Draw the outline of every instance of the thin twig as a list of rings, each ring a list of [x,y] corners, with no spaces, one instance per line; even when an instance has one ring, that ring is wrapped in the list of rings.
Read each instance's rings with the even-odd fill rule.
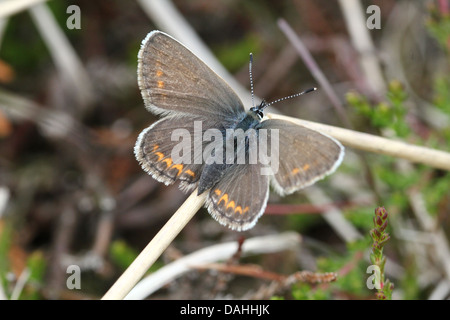
[[[362,70],[365,75],[364,79],[368,83],[372,90],[377,95],[383,95],[386,90],[382,72],[377,58],[375,53],[376,51],[368,29],[366,25],[366,19],[362,3],[358,0],[339,0],[339,4],[341,8],[353,46],[358,51],[359,57],[359,62]]]
[[[9,20],[9,18],[1,18],[0,16],[0,50],[2,45],[5,32],[6,31]]]
[[[0,185],[0,219],[4,216],[10,197],[10,192],[9,188],[4,186]]]
[[[195,214],[204,204],[207,192],[205,192],[198,197],[196,189],[173,215],[133,262],[103,297],[102,300],[110,300],[123,299],[141,278],[152,264],[154,263]]]
[[[450,284],[448,280],[442,279],[444,280],[439,281],[438,285],[435,287],[428,298],[430,300],[443,300],[447,299],[450,294]]]
[[[64,32],[58,24],[53,14],[50,10],[47,4],[39,4],[29,9],[32,18],[48,48],[53,60],[58,68],[67,90],[67,94],[72,94],[74,98],[82,107],[93,101],[92,83],[82,63]]]
[[[29,269],[25,268],[22,272],[17,280],[16,285],[15,284],[12,294],[11,292],[11,296],[10,300],[18,300],[25,286],[25,285],[29,278],[31,274],[31,272]]]
[[[355,226],[349,221],[345,217],[343,213],[337,206],[332,206],[324,212],[322,216],[339,236],[342,239],[346,242],[352,242],[362,238],[362,236]],[[310,202],[315,204],[322,205],[326,203],[331,203],[332,199],[328,198],[325,192],[319,188],[314,186],[312,186],[303,190],[304,195],[308,198]]]
[[[6,295],[5,291],[2,284],[0,282],[0,301],[2,300],[6,300],[8,299]]]
[[[80,122],[79,122],[68,113],[63,110],[51,110],[48,106],[44,106],[14,93],[0,89],[0,110],[3,110],[6,116],[13,121],[21,121],[26,120],[35,122],[46,136],[55,139],[63,139],[72,143],[82,151],[88,151],[90,145],[86,143],[87,140],[91,141],[87,128]]]
[[[248,90],[241,85],[226,69],[215,56],[206,44],[202,40],[187,20],[178,10],[172,1],[164,0],[138,0],[138,3],[144,11],[152,20],[158,28],[179,40],[191,50],[197,56],[228,83],[243,101],[244,105],[251,105],[251,96]]]
[[[307,66],[313,76],[319,84],[324,90],[327,96],[331,102],[340,119],[347,127],[351,127],[351,124],[347,116],[344,108],[339,98],[333,89],[331,85],[324,74],[318,66],[314,59],[306,47],[301,40],[294,31],[284,19],[278,19],[278,25],[279,27],[289,40],[296,50],[301,57],[304,62]]]
[[[4,1],[0,3],[0,18],[7,17],[13,15],[34,5],[48,0],[10,0],[8,1]]]
[[[383,35],[380,42],[380,51],[384,53],[383,56],[388,57],[384,59],[386,77],[390,79],[398,79],[404,85],[408,95],[414,103],[410,106],[413,111],[421,115],[425,121],[435,128],[440,129],[447,128],[450,119],[449,115],[444,112],[418,94],[407,75],[408,73],[406,69],[403,55],[404,51],[406,36],[410,34],[420,38],[415,40],[415,45],[419,43],[426,43],[429,36],[425,31],[416,21],[424,19],[424,11],[420,9],[414,2],[402,1],[395,3],[393,9],[390,13],[383,29]],[[426,60],[432,58],[424,52],[416,57],[424,55],[423,59]],[[436,71],[440,69],[440,65],[437,61]],[[420,105],[420,111],[417,109]],[[428,53],[428,50],[423,49]]]
[[[268,118],[286,120],[298,124],[334,137],[346,146],[357,149],[370,152],[387,155],[408,160],[412,162],[424,164],[436,168],[450,171],[450,153],[443,151],[415,145],[405,143],[401,141],[393,140],[369,134],[327,125],[276,114],[268,114]]]
[[[204,248],[183,257],[165,266],[147,277],[140,282],[125,299],[144,299],[154,292],[174,279],[191,270],[195,267],[214,262],[226,260],[235,253],[239,244],[235,241],[223,243]],[[254,254],[264,254],[297,248],[301,240],[300,235],[294,232],[286,232],[279,234],[256,237],[245,240],[242,246],[242,255],[246,256]]]
[[[449,283],[450,281],[450,248],[444,231],[428,211],[426,207],[424,198],[422,194],[415,190],[408,191],[408,195],[412,209],[423,229],[429,233],[432,246],[434,252],[433,257],[435,259],[440,263],[442,270]]]
[[[330,101],[336,113],[345,127],[349,129],[354,129],[352,124],[339,97],[333,88],[330,82],[317,64],[309,51],[294,31],[284,19],[279,19],[278,22],[279,27],[289,40],[303,60],[308,69],[316,80],[321,88],[323,88],[326,95]],[[358,153],[362,167],[363,167],[367,181],[377,198],[380,199],[380,197],[375,184],[372,171],[364,154]]]

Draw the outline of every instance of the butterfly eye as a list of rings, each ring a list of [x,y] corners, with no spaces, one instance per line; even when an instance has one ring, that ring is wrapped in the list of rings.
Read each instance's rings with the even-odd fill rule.
[[[262,110],[262,108],[261,110],[259,105],[258,107],[254,107],[250,108],[250,111],[254,112],[260,120],[261,119],[262,119],[264,115],[264,114]]]
[[[264,117],[263,111],[259,110],[256,111],[257,116],[261,119]]]
[[[260,104],[257,106],[255,106],[249,109],[252,111],[256,112],[260,111],[258,112],[263,112],[263,111],[268,105],[266,101],[264,100],[262,100]]]

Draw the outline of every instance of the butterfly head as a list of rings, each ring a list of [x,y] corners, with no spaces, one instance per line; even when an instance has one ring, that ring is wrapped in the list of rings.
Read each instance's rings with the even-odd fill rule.
[[[252,74],[253,55],[250,53],[249,71],[250,83],[250,88],[252,100],[252,106],[250,109],[250,114],[255,118],[259,120],[261,120],[264,116],[264,110],[265,108],[274,104],[278,102],[296,97],[317,90],[317,88],[311,88],[299,93],[278,99],[269,103],[268,103],[264,100],[257,106],[255,106],[254,101],[253,81]]]
[[[250,108],[250,112],[252,112],[260,121],[264,116],[264,110],[268,105],[266,101],[265,100],[261,100],[263,101],[257,106],[252,107]]]

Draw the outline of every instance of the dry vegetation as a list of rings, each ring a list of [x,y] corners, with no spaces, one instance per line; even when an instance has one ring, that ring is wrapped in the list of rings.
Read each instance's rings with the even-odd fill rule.
[[[253,73],[255,94],[270,101],[317,85],[318,92],[277,104],[278,113],[439,150],[448,157],[450,134],[450,5],[447,0],[419,1],[284,0],[280,1],[173,1],[173,7],[157,7],[161,1],[82,0],[76,1],[0,1],[0,299],[99,299],[188,197],[175,186],[166,187],[144,173],[133,156],[133,147],[139,133],[157,118],[145,110],[136,82],[137,51],[148,31],[159,29],[196,48],[208,64],[222,69],[222,76],[235,87],[248,107],[248,52],[254,55]],[[144,293],[133,297],[155,299],[271,299],[376,299],[384,296],[366,287],[368,265],[386,258],[385,275],[394,285],[392,299],[448,299],[450,295],[450,175],[444,167],[416,163],[396,157],[348,148],[343,163],[335,174],[312,187],[285,198],[272,194],[265,214],[254,228],[241,234],[222,227],[201,208],[150,269],[148,281],[140,285]],[[380,29],[368,29],[366,8],[373,3],[380,8]],[[76,265],[81,269],[81,289],[67,287],[68,266]],[[66,24],[74,12],[65,12],[71,3],[80,7],[81,29],[69,29]],[[381,205],[388,211],[387,228],[375,219],[374,211]],[[289,35],[289,27],[303,46],[303,52]],[[391,237],[381,246],[372,242],[387,239],[384,227]]]

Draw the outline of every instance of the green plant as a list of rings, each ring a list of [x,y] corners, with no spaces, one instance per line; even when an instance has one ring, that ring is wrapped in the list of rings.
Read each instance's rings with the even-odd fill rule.
[[[389,84],[386,96],[386,100],[373,105],[368,101],[366,97],[355,92],[349,92],[346,96],[347,102],[354,107],[357,113],[367,118],[372,126],[376,128],[383,129],[389,128],[393,130],[397,136],[403,138],[408,137],[411,132],[409,125],[405,120],[405,117],[408,111],[404,104],[408,96],[401,83],[397,80],[393,80]]]
[[[379,271],[379,279],[378,279],[380,285],[377,293],[376,294],[377,299],[382,300],[392,300],[392,293],[394,286],[385,276],[385,268],[386,258],[383,254],[383,248],[390,238],[389,234],[385,231],[388,224],[388,213],[384,207],[378,207],[375,211],[375,216],[373,220],[374,224],[374,228],[369,232],[373,240],[372,251],[370,255],[370,259],[373,265],[377,266]]]

